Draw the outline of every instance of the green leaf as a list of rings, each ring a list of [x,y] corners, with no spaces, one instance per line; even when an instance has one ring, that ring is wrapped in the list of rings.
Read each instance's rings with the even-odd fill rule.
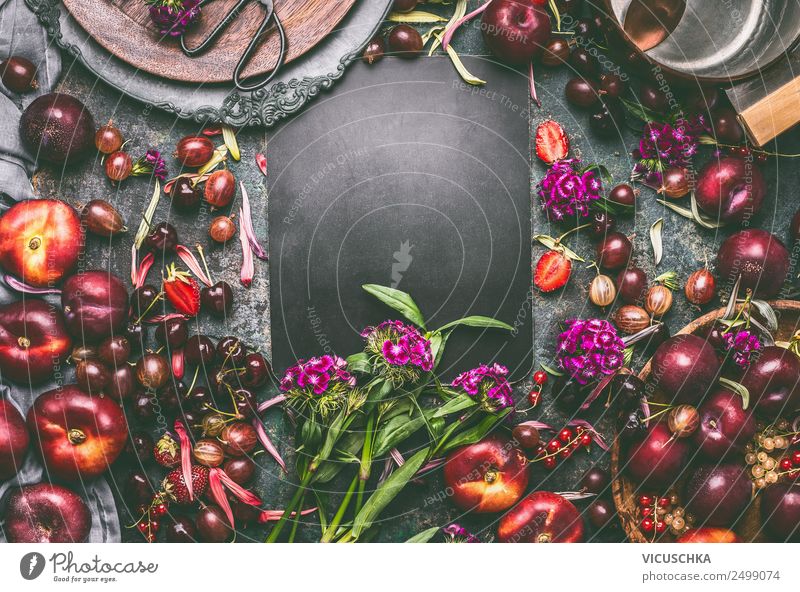
[[[509,408],[496,414],[488,415],[474,426],[457,435],[446,443],[439,452],[444,453],[459,447],[475,443],[481,440],[501,422],[513,410]]]
[[[634,213],[634,206],[621,204],[612,201],[606,198],[602,198],[592,202],[591,207],[594,209],[616,215],[630,215]]]
[[[459,395],[449,400],[443,405],[434,410],[432,417],[434,418],[443,417],[477,405],[477,401],[467,394],[459,394]]]
[[[559,376],[564,376],[564,373],[543,363],[540,363],[540,367],[548,374],[554,376],[561,377]]]
[[[533,239],[550,249],[559,251],[563,253],[563,255],[572,260],[579,262],[585,262],[585,260],[576,253],[552,237],[547,235],[535,235]]]
[[[655,266],[657,266],[661,261],[663,254],[663,250],[662,231],[664,222],[663,218],[660,218],[650,226],[650,238],[653,249]]]
[[[725,226],[725,222],[719,220],[715,220],[700,211],[699,208],[694,191],[692,191],[690,198],[691,210],[695,221],[701,226],[708,229],[716,229]]]
[[[428,457],[429,449],[426,447],[417,452],[400,467],[395,470],[386,480],[381,483],[365,503],[361,510],[356,516],[353,523],[352,532],[353,538],[358,539],[359,536],[377,520],[380,514],[403,489],[424,464]]]
[[[328,460],[322,463],[314,476],[314,483],[327,483],[337,476],[342,470],[358,460],[358,456],[364,443],[364,439],[363,432],[349,432],[340,438],[333,455],[334,458]]]
[[[389,420],[380,426],[376,432],[374,448],[374,456],[379,457],[387,453],[393,448],[403,442],[426,425],[427,419],[422,414],[415,410],[411,417],[405,416],[397,416]]]
[[[372,370],[372,365],[368,356],[364,351],[351,355],[346,358],[349,371],[358,372],[366,374],[371,374]]]
[[[720,377],[719,382],[730,390],[739,395],[742,399],[742,406],[743,410],[748,409],[750,397],[749,390],[745,386],[738,382],[733,381],[724,377]]]
[[[432,539],[438,532],[440,529],[438,526],[430,528],[419,533],[406,540],[405,543],[426,543]]]
[[[435,370],[438,366],[443,356],[446,343],[449,337],[450,333],[445,333],[437,332],[430,337],[431,347],[431,351],[434,361],[433,369]]]
[[[223,124],[222,129],[224,143],[233,159],[237,161],[241,160],[241,156],[235,132],[232,127]]]
[[[773,308],[766,301],[754,299],[750,302],[758,311],[760,315],[764,318],[766,325],[770,332],[778,331],[778,318]]]
[[[469,316],[448,323],[436,330],[437,333],[458,326],[465,326],[483,328],[494,328],[512,331],[513,327],[504,322],[489,317],[481,316]]]
[[[373,284],[366,284],[361,287],[367,292],[391,308],[401,313],[405,318],[419,327],[426,330],[424,317],[416,304],[409,294],[389,287]]]
[[[620,99],[628,112],[635,117],[646,123],[649,122],[654,121],[658,122],[663,121],[663,117],[657,113],[646,108],[639,103],[635,103],[625,99]]]
[[[137,249],[139,249],[150,230],[152,219],[160,200],[161,188],[158,179],[156,179],[153,194],[144,214],[134,239],[134,243]]]

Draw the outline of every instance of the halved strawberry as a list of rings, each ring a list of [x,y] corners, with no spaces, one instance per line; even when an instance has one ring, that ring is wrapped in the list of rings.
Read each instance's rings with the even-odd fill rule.
[[[569,151],[569,142],[566,134],[560,124],[553,120],[546,120],[537,127],[535,136],[536,156],[547,164],[551,164],[557,160],[565,158]]]
[[[163,281],[163,290],[169,302],[178,312],[193,318],[198,314],[200,307],[200,288],[198,282],[187,272],[181,271],[177,269],[173,262],[167,269],[167,276]]]
[[[571,260],[562,253],[555,250],[549,250],[542,255],[537,264],[534,275],[534,282],[535,286],[545,293],[554,291],[563,287],[567,282],[570,276],[572,264]]]

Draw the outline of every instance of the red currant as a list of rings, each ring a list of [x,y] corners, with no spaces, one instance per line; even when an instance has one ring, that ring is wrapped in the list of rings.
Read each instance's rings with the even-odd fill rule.
[[[671,500],[667,497],[660,497],[658,501],[658,506],[662,508],[666,508],[670,506]]]
[[[541,399],[541,390],[536,388],[535,388],[529,392],[528,396],[528,400],[532,407],[536,407],[539,403]]]
[[[549,442],[547,446],[547,451],[550,453],[555,453],[559,451],[561,447],[561,442],[557,440],[554,439]]]
[[[789,471],[792,469],[793,465],[792,461],[789,457],[784,457],[780,462],[780,467],[781,471]]]
[[[794,467],[800,466],[800,450],[796,450],[792,452],[792,458],[791,456],[792,463]]]
[[[160,527],[160,523],[156,520],[152,520],[149,524],[150,529],[153,533],[158,531]]]
[[[559,434],[559,438],[562,442],[567,443],[571,441],[573,437],[572,431],[567,428],[564,428]]]
[[[559,454],[562,458],[566,459],[570,457],[573,451],[572,447],[567,447],[560,450]]]
[[[794,470],[786,475],[789,480],[795,480],[799,478],[800,478],[800,470]]]
[[[648,495],[642,495],[641,497],[640,495],[638,502],[641,507],[648,507],[652,506],[654,502],[653,497],[652,497]]]
[[[541,455],[546,452],[545,451],[546,449],[544,445],[540,443],[537,447],[535,451],[535,453],[537,456]]]
[[[168,509],[166,504],[162,503],[160,503],[153,509],[153,513],[158,516],[163,516],[161,515],[167,514],[166,513]]]
[[[581,436],[580,440],[580,444],[585,447],[589,447],[591,445],[593,441],[592,436],[588,433],[583,433]]]
[[[546,384],[548,380],[548,376],[545,371],[536,371],[533,375],[533,382],[537,385],[542,386]]]
[[[149,523],[147,522],[141,522],[137,524],[137,527],[140,532],[145,533],[149,530]]]
[[[543,460],[543,462],[544,466],[549,470],[551,470],[555,468],[557,463],[556,457],[548,457]]]
[[[652,516],[653,512],[653,508],[649,506],[641,508],[641,514],[643,518],[646,518]]]
[[[642,530],[646,532],[652,532],[654,528],[654,521],[650,518],[646,518],[642,520],[641,525]]]
[[[667,527],[666,523],[662,521],[658,521],[655,526],[656,532],[660,534],[665,532],[667,528]]]
[[[155,542],[156,538],[157,537],[153,534],[148,534],[144,536],[146,537],[145,538],[148,543],[152,543]]]

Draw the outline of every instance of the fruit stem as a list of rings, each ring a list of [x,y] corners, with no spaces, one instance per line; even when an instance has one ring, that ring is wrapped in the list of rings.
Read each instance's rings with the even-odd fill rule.
[[[207,277],[212,284],[214,283],[212,276],[210,273],[204,253],[204,249],[200,244],[196,244],[196,249],[197,249],[201,259],[201,261],[205,270]]]
[[[295,508],[299,507],[298,505],[313,475],[314,474],[305,469],[304,475],[298,488],[293,497],[285,509],[281,517],[275,525],[267,538],[265,542],[270,543],[276,542],[286,521],[291,515]]]
[[[76,428],[68,429],[67,435],[68,439],[71,444],[76,445],[83,443],[87,438],[86,434],[81,430]]]
[[[136,321],[132,324],[137,325],[141,324],[142,320],[148,315],[152,308],[163,296],[164,292],[162,290],[153,300],[148,306]]]

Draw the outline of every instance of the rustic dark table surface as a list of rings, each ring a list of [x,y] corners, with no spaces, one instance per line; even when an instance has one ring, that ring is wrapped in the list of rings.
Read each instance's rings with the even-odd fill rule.
[[[712,267],[718,245],[733,229],[705,230],[656,203],[656,192],[643,188],[634,217],[621,219],[621,231],[635,235],[635,259],[651,278],[667,270],[677,270],[682,281],[707,260]],[[153,189],[145,178],[131,179],[114,188],[104,176],[99,159],[63,169],[41,169],[34,181],[40,195],[63,198],[77,205],[96,197],[110,200],[124,212],[132,232],[111,242],[90,239],[88,263],[92,267],[108,267],[126,279],[130,274],[130,248],[135,230]],[[182,136],[200,131],[198,125],[180,121],[148,105],[131,100],[90,75],[81,65],[66,58],[60,89],[83,99],[100,125],[110,118],[124,132],[130,153],[142,153],[151,145],[169,154]],[[567,105],[562,91],[571,74],[567,67],[556,70],[539,68],[537,81],[542,107],[532,109],[531,128],[548,117],[559,121],[567,131],[574,151],[585,161],[605,164],[617,183],[628,179],[632,165],[630,150],[639,140],[632,124],[611,140],[600,140],[588,131],[588,115]],[[419,484],[411,484],[387,510],[375,541],[402,541],[425,528],[457,521],[491,541],[498,516],[465,516],[445,499],[441,475],[436,473]],[[537,362],[551,363],[559,322],[569,317],[606,316],[611,313],[590,305],[586,288],[596,271],[577,266],[566,289],[551,295],[536,294],[533,302]],[[237,290],[234,314],[222,324],[201,320],[200,329],[212,335],[237,334],[265,351],[270,351],[268,263],[259,262],[251,290]],[[793,159],[772,159],[763,167],[768,186],[767,202],[752,224],[770,230],[785,241],[790,217],[798,207],[797,188],[800,184],[800,169]],[[211,213],[206,209],[195,215],[177,215],[163,198],[153,220],[169,220],[177,226],[183,244],[206,244],[212,275],[238,287],[240,259],[238,240],[226,248],[212,247],[206,232]],[[267,182],[254,164],[254,154],[265,151],[270,130],[252,128],[238,133],[243,159],[230,165],[238,180],[244,181],[253,200],[256,230],[263,239],[266,235]],[[595,446],[590,453],[576,455],[551,473],[539,467],[533,468],[530,489],[574,490],[583,472],[594,464],[608,467],[609,455]],[[293,477],[282,474],[265,454],[257,457],[261,470],[256,487],[270,508],[281,508],[290,495]],[[278,411],[271,411],[266,420],[269,432],[291,465],[293,442],[288,424]],[[673,333],[703,312],[676,292],[675,305],[664,320]],[[558,428],[570,419],[554,407],[546,387],[542,404],[523,418],[544,421]],[[457,35],[454,45],[462,53],[485,54],[478,27],[467,26]],[[663,217],[664,258],[655,271],[648,231],[652,223]],[[612,525],[600,533],[589,531],[587,538],[593,541],[616,541],[625,539],[620,526]],[[568,244],[589,260],[594,259],[594,247],[583,232]],[[598,411],[587,416],[611,442],[613,420]],[[550,227],[538,207],[534,207],[534,233],[559,235],[559,229]],[[790,131],[779,141],[783,153],[800,153],[798,131]],[[238,533],[237,541],[263,541],[267,528],[255,526]],[[311,517],[299,538],[312,541],[319,536]],[[118,496],[122,526],[132,523],[122,495]],[[532,166],[532,182],[537,182],[546,169],[535,157]],[[124,489],[125,468],[113,471],[117,491]],[[136,530],[123,528],[125,541],[142,540]],[[534,263],[544,249],[532,241]],[[167,156],[171,175],[177,172],[178,162]],[[523,400],[530,384],[517,388],[518,399]],[[710,157],[711,151],[705,149],[698,162]],[[720,306],[716,299],[703,310]],[[633,366],[640,367],[644,360],[636,358]],[[153,279],[158,273],[157,266],[150,272]],[[423,57],[416,63],[425,68]],[[233,206],[238,209],[239,193]]]

